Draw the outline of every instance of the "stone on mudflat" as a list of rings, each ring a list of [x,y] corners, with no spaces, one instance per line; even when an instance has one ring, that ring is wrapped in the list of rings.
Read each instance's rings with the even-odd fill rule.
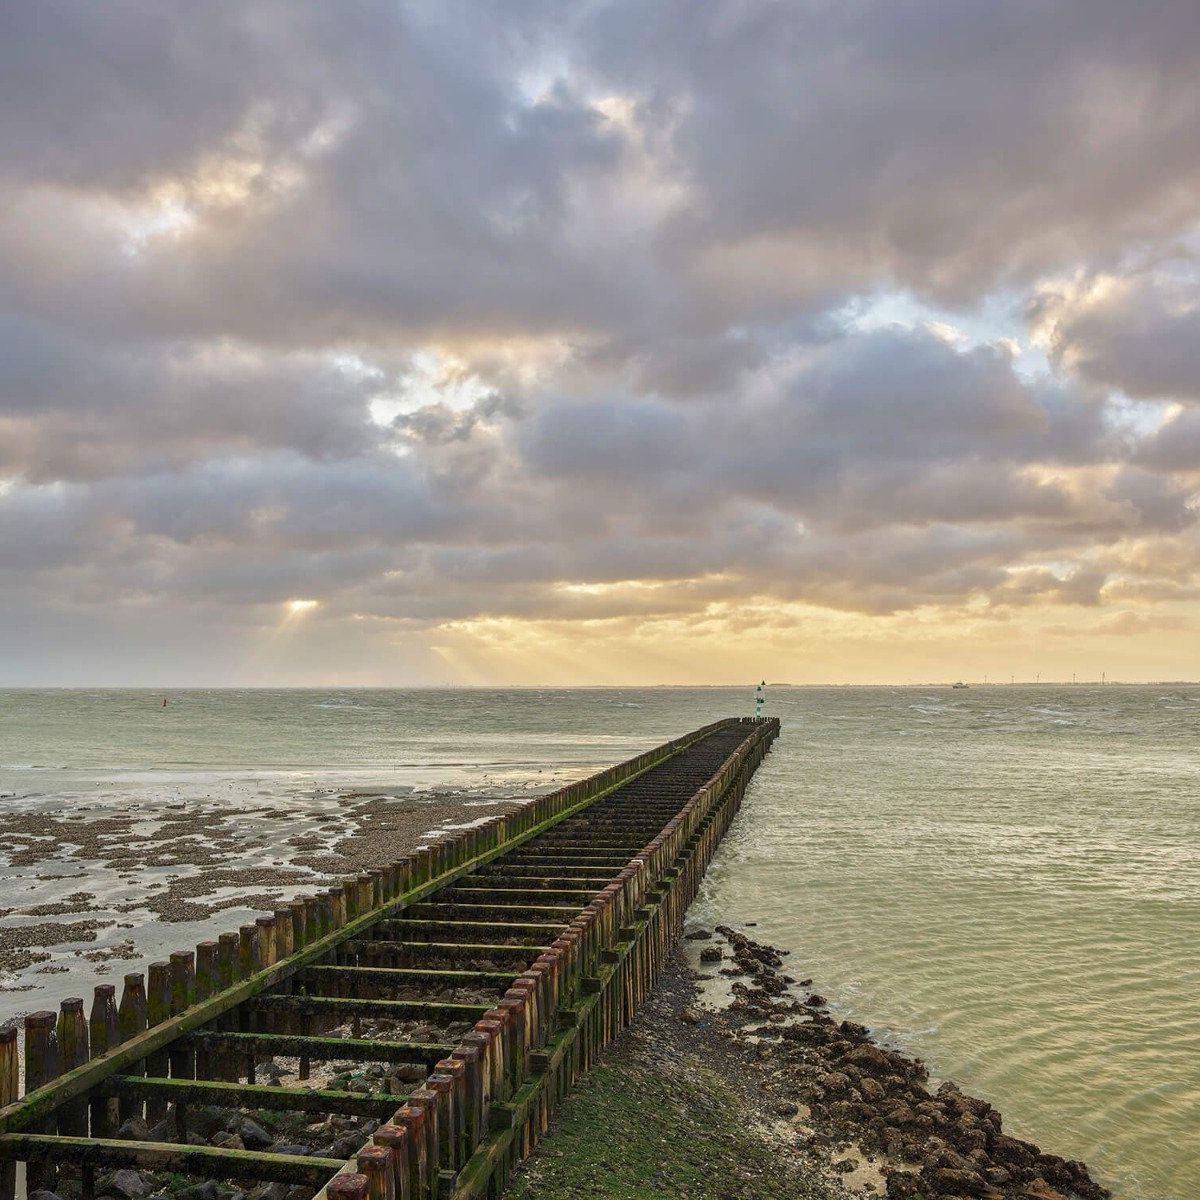
[[[175,1193],[176,1200],[219,1200],[219,1192],[217,1184],[211,1180],[207,1180],[186,1187]]]
[[[123,1200],[137,1200],[147,1194],[149,1189],[139,1173],[130,1169],[121,1169],[101,1180],[97,1190],[100,1195],[117,1197]]]
[[[985,1195],[991,1188],[976,1172],[944,1167],[939,1167],[922,1172],[921,1178],[926,1187],[935,1194],[943,1195],[976,1197]]]
[[[149,1127],[143,1118],[134,1116],[128,1119],[120,1125],[117,1135],[118,1139],[144,1141],[149,1139]]]
[[[254,1121],[249,1118],[244,1118],[239,1123],[236,1131],[247,1150],[264,1150],[271,1146],[273,1139],[269,1133]]]

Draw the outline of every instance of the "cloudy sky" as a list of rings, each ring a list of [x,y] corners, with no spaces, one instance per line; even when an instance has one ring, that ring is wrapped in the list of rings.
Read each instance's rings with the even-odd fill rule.
[[[205,2],[41,0],[0,5],[0,683],[60,684],[798,682],[974,678],[1200,677],[1200,6],[1193,0],[746,0]]]

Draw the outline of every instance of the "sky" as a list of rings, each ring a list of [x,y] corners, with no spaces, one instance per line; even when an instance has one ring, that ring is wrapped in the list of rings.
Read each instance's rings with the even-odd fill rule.
[[[284,0],[42,0],[0,5],[0,684],[96,686],[789,683],[1200,677],[1200,6],[1193,0],[717,0],[288,2]]]

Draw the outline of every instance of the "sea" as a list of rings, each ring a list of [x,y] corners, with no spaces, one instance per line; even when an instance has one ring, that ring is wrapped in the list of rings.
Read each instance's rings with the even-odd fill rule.
[[[1084,1159],[1121,1200],[1195,1200],[1200,1182],[1200,685],[1060,686],[767,687],[765,712],[782,720],[782,733],[747,792],[744,807],[712,864],[690,919],[747,926],[751,935],[791,951],[790,972],[812,978],[836,1013],[870,1025],[880,1039],[924,1058],[934,1079],[948,1078],[1002,1110],[1006,1129],[1055,1153]],[[275,820],[281,833],[337,815],[341,796],[372,791],[461,796],[464,809],[489,797],[530,795],[716,719],[753,712],[753,688],[482,690],[0,690],[0,825],[41,813],[105,820],[133,811],[143,835],[171,814],[198,808],[218,820]],[[56,869],[56,843],[46,837],[39,866],[13,866],[11,848],[0,853],[0,930],[33,922],[21,909],[76,893],[134,886],[74,857]],[[77,957],[69,975],[20,975],[24,985],[55,998],[80,969]],[[121,930],[140,949],[156,941],[152,922]],[[24,991],[0,998],[13,1011],[34,1003]],[[225,912],[209,920],[217,930],[235,923]],[[49,966],[70,949],[54,946]]]

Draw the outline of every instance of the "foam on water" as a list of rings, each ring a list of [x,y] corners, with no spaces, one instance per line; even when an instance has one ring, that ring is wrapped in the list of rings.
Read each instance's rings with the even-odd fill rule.
[[[767,713],[783,718],[783,735],[752,782],[745,809],[711,866],[697,910],[699,919],[757,922],[756,935],[794,950],[793,964],[841,1009],[1002,1109],[1008,1129],[1054,1152],[1087,1159],[1124,1200],[1191,1200],[1200,1194],[1200,915],[1200,687],[1044,687],[768,689]],[[46,808],[98,816],[133,808],[144,831],[182,802],[221,811],[280,808],[281,829],[326,815],[338,791],[465,789],[472,795],[519,794],[554,775],[578,776],[720,716],[753,711],[753,689],[484,691],[196,691],[162,695],[148,692],[0,692],[0,765],[0,813]],[[60,883],[48,863],[36,881],[0,859],[0,909],[86,888],[73,861]],[[182,945],[187,927],[168,934]]]

